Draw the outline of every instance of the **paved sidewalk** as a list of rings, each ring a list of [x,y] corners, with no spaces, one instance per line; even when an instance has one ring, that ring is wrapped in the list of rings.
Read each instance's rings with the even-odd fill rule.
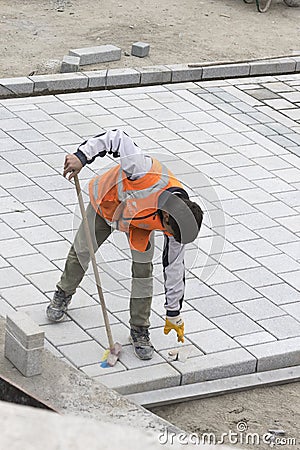
[[[191,83],[4,100],[0,100],[0,316],[14,309],[28,313],[45,331],[49,349],[86,373],[124,394],[267,370],[300,364],[300,74],[274,77],[248,78],[213,82]],[[116,231],[97,255],[114,336],[124,346],[120,360],[114,368],[102,369],[98,364],[107,343],[91,269],[76,293],[67,319],[61,324],[50,324],[45,317],[45,308],[61,272],[79,217],[74,186],[60,175],[66,152],[73,152],[81,141],[106,129],[118,127],[125,129],[140,147],[163,160],[184,183],[192,196],[200,202],[205,211],[205,222],[198,241],[187,248],[186,298],[183,315],[186,323],[186,350],[190,358],[185,362],[169,362],[168,351],[177,347],[174,335],[163,336],[164,302],[161,261],[162,236],[157,234],[155,260],[155,296],[153,303],[151,338],[157,351],[152,361],[142,362],[134,357],[128,341],[128,307],[130,284],[130,268],[126,238]],[[95,174],[116,163],[108,158],[98,158],[92,165],[83,169],[81,177],[83,186]]]

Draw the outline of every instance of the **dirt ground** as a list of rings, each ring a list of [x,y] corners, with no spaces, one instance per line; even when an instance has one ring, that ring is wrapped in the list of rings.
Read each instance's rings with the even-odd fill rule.
[[[176,425],[189,433],[196,433],[200,436],[204,433],[213,433],[216,437],[216,443],[220,442],[222,433],[229,433],[230,430],[238,435],[231,438],[232,448],[239,448],[247,450],[260,450],[274,448],[280,448],[288,450],[300,450],[300,383],[293,383],[280,386],[275,386],[267,388],[259,388],[243,392],[161,407],[152,408],[153,412]],[[270,429],[282,430],[286,432],[284,436],[278,436],[283,444],[273,446],[262,442],[262,438]],[[251,436],[254,432],[260,436],[260,442],[254,435],[253,442]],[[230,441],[227,436],[224,440],[229,445]],[[242,427],[248,428],[242,433]],[[238,442],[234,444],[236,438]]]
[[[69,49],[106,44],[115,44],[123,49],[121,61],[110,63],[109,67],[129,67],[179,63],[191,63],[207,61],[242,60],[252,58],[290,54],[294,51],[300,50],[300,8],[289,8],[280,0],[273,0],[270,10],[265,14],[261,14],[256,11],[255,4],[247,4],[240,0],[182,0],[178,2],[174,0],[132,0],[125,2],[121,0],[99,1],[89,0],[0,0],[0,77],[7,77],[57,72],[62,58]],[[125,51],[130,56],[131,44],[137,41],[149,42],[151,46],[150,56],[144,59],[124,55]],[[107,67],[108,63],[100,66],[85,66],[82,70]]]

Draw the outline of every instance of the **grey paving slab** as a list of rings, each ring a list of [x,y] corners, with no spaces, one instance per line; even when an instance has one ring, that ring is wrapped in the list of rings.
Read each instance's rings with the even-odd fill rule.
[[[212,318],[225,315],[234,313],[239,311],[235,307],[219,295],[209,295],[211,296],[189,300],[188,299],[188,303],[192,306],[198,311],[208,318]]]
[[[167,363],[155,364],[151,369],[151,378],[149,381],[149,367],[144,367],[117,373],[116,374],[106,375],[96,377],[96,380],[98,380],[102,383],[122,394],[127,394],[135,392],[142,392],[146,390],[154,390],[160,388],[166,388],[179,385],[180,381],[180,373]]]
[[[206,354],[208,354],[225,351],[231,349],[240,347],[238,343],[231,338],[225,333],[221,330],[217,328],[215,329],[197,332],[188,334],[188,338],[202,351]]]
[[[283,310],[275,305],[270,301],[264,298],[259,298],[257,299],[240,302],[235,303],[234,306],[251,318],[252,320],[256,321],[264,319],[267,319],[284,315],[285,313]]]
[[[204,381],[224,378],[232,376],[237,376],[243,374],[255,372],[256,364],[256,359],[248,352],[245,349],[239,348],[216,353],[189,359],[183,364],[179,362],[175,362],[171,364],[182,374],[181,383],[182,385],[200,382],[200,381]]]
[[[258,372],[276,369],[298,365],[300,360],[300,354],[299,349],[300,337],[295,338],[287,339],[248,347],[248,351],[257,358],[257,370]]]
[[[235,337],[235,339],[241,346],[246,347],[252,346],[269,342],[276,341],[276,338],[271,334],[265,331],[260,331],[258,332],[252,333],[239,336]]]

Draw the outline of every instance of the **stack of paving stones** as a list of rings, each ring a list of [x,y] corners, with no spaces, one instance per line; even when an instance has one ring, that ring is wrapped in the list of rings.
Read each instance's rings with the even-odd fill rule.
[[[45,332],[47,348],[87,374],[125,394],[275,369],[300,364],[300,165],[299,161],[300,127],[300,73],[171,84],[8,99],[0,100],[0,146],[1,150],[0,179],[0,294],[0,314],[5,315],[15,310],[28,314]],[[74,297],[67,318],[58,325],[49,324],[45,316],[45,308],[54,290],[79,221],[79,214],[74,186],[60,175],[65,155],[74,151],[82,140],[116,126],[125,130],[143,150],[165,162],[182,181],[192,198],[198,201],[205,211],[204,222],[199,238],[186,251],[186,295],[183,311],[186,328],[185,344],[191,352],[186,363],[168,361],[168,351],[177,346],[174,334],[163,335],[164,313],[164,292],[161,262],[162,235],[157,234],[154,268],[155,279],[151,321],[151,337],[156,350],[152,361],[140,361],[133,354],[129,343],[128,310],[130,291],[130,270],[128,246],[124,235],[117,232],[103,245],[97,255],[114,338],[123,345],[123,353],[115,367],[107,369],[100,368],[99,361],[107,344],[95,284],[90,269]],[[96,161],[81,171],[82,186],[87,190],[87,182],[96,173],[101,173],[117,162],[107,157]]]

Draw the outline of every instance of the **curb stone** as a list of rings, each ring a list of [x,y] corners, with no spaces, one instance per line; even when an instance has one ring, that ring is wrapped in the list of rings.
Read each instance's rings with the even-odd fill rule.
[[[274,75],[296,73],[300,73],[300,56],[291,56],[261,60],[230,63],[214,63],[161,65],[138,68],[126,68],[54,74],[29,76],[28,77],[6,78],[0,79],[0,99],[34,95],[57,94],[94,89],[106,89],[130,86],[141,86],[159,84],[209,80],[252,76],[257,75]]]

